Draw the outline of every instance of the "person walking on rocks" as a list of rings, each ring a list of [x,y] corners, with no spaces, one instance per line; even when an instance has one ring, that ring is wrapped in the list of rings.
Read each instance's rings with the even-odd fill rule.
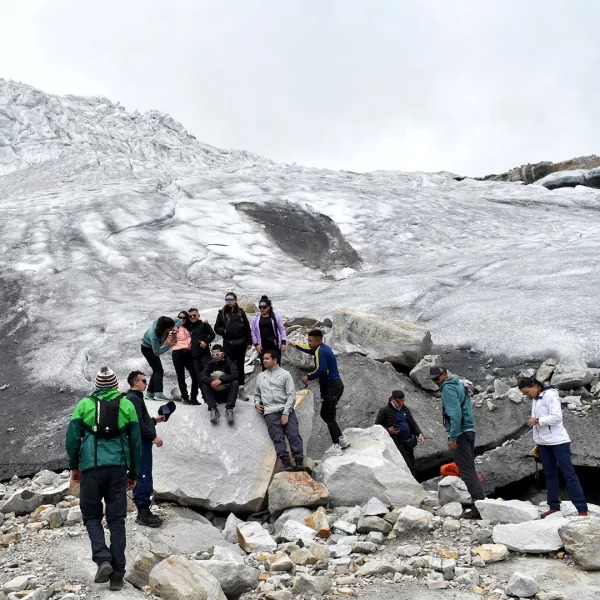
[[[320,414],[321,418],[327,425],[333,444],[327,453],[331,455],[343,455],[342,450],[350,446],[350,442],[342,434],[336,419],[336,407],[343,394],[344,386],[340,376],[335,355],[330,347],[323,343],[323,335],[321,330],[315,329],[308,332],[308,344],[298,344],[291,341],[289,345],[307,354],[315,356],[315,370],[302,378],[303,384],[308,385],[309,381],[318,379],[319,383],[322,403]]]
[[[241,400],[248,401],[249,399],[244,390],[245,378],[245,365],[246,351],[251,348],[252,340],[250,324],[245,311],[237,304],[237,296],[232,292],[228,292],[225,298],[225,305],[218,313],[214,328],[215,332],[223,337],[223,345],[225,353],[235,364],[238,376],[238,380],[239,388],[238,393]]]
[[[205,366],[200,377],[203,395],[210,411],[210,422],[216,424],[220,416],[217,406],[218,403],[225,402],[226,414],[226,419],[229,424],[234,424],[233,412],[238,394],[238,373],[235,364],[225,355],[223,347],[219,344],[213,344],[211,351],[212,360]]]
[[[456,376],[449,376],[446,369],[433,365],[430,369],[430,378],[441,388],[443,409],[443,420],[448,436],[448,445],[473,502],[485,498],[482,485],[477,473],[475,465],[475,441],[476,435],[471,400],[463,383]],[[481,518],[478,511],[474,505],[470,511],[465,511],[464,518]]]
[[[109,588],[114,591],[122,589],[126,562],[125,556],[126,538],[125,522],[127,505],[126,491],[135,489],[140,469],[140,429],[134,405],[118,391],[118,381],[114,371],[104,366],[97,375],[95,381],[95,391],[78,402],[69,424],[66,436],[66,446],[72,482],[80,483],[80,505],[83,521],[91,541],[93,561],[98,565],[94,583],[110,583]],[[103,525],[103,501],[107,525],[110,532],[110,550],[106,544]]]
[[[196,370],[198,381],[206,364],[211,360],[210,349],[210,344],[215,340],[215,334],[210,324],[206,321],[202,321],[199,312],[197,308],[190,308],[188,312],[191,329],[191,335],[192,339],[191,348],[191,354],[195,370]]]
[[[159,399],[166,400],[163,390],[163,384],[164,370],[160,358],[160,356],[171,348],[172,344],[172,336],[171,331],[182,324],[180,320],[174,321],[171,317],[162,316],[153,322],[149,329],[145,333],[141,342],[141,351],[152,370],[152,374],[150,380],[147,391],[147,397],[151,399]]]
[[[279,366],[281,355],[277,350],[265,350],[263,357],[263,364],[266,370],[258,375],[254,400],[256,410],[263,415],[267,426],[269,435],[274,444],[277,456],[281,461],[286,471],[293,471],[286,443],[287,438],[294,461],[296,471],[304,471],[303,441],[300,435],[298,420],[294,411],[296,396],[294,381],[290,373]]]
[[[177,329],[172,330],[171,337],[172,359],[176,374],[181,397],[184,404],[198,405],[198,376],[192,358],[192,340],[190,318],[188,312],[184,311],[180,311],[178,318],[181,322],[181,326]],[[192,381],[191,392],[191,401],[186,382],[186,369],[189,373]]]
[[[141,458],[139,478],[133,492],[133,499],[138,512],[136,522],[141,525],[152,527],[159,527],[162,523],[160,517],[151,512],[151,496],[153,491],[152,458],[153,444],[158,448],[162,447],[163,441],[156,435],[156,424],[166,421],[164,416],[150,417],[143,396],[147,386],[147,381],[143,372],[139,371],[133,371],[128,376],[127,380],[130,388],[126,396],[135,407],[141,434]]]
[[[259,309],[260,313],[254,316],[251,325],[252,342],[259,355],[264,372],[266,368],[263,361],[264,353],[270,350],[274,350],[281,354],[286,351],[286,332],[281,317],[273,311],[272,303],[266,295],[263,295],[259,302]]]
[[[557,390],[551,387],[544,388],[534,377],[524,377],[519,380],[518,386],[522,393],[533,400],[531,415],[527,422],[528,426],[533,428],[533,438],[538,447],[541,461],[546,478],[548,510],[541,515],[544,518],[560,510],[560,504],[558,470],[560,470],[566,482],[568,493],[580,516],[588,516],[588,508],[582,487],[574,468],[571,457],[570,444],[571,440],[563,424],[560,396]]]
[[[414,477],[415,471],[415,463],[414,448],[417,443],[417,438],[420,444],[424,443],[424,437],[419,427],[405,403],[405,393],[401,390],[394,390],[386,406],[380,409],[376,418],[375,424],[383,426],[389,433],[396,446],[402,455],[409,469]]]

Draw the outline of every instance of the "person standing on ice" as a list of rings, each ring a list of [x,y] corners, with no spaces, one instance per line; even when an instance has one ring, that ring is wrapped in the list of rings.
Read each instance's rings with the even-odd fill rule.
[[[456,376],[449,376],[446,369],[433,365],[430,369],[430,378],[441,388],[443,409],[443,421],[448,437],[448,445],[454,460],[458,467],[463,480],[473,501],[485,499],[482,485],[475,467],[475,441],[476,435],[471,400],[463,383]],[[469,510],[465,511],[463,518],[480,518],[479,510],[474,506]]]
[[[333,444],[326,453],[330,455],[343,455],[342,450],[350,446],[350,442],[344,437],[336,420],[336,407],[343,394],[344,386],[340,376],[335,355],[330,347],[323,343],[323,333],[317,329],[308,332],[308,344],[298,344],[290,341],[289,345],[307,354],[315,356],[315,370],[302,378],[303,384],[308,385],[309,382],[318,378],[322,403],[320,414],[321,418],[327,425]]]
[[[223,345],[226,356],[236,365],[239,386],[238,393],[240,400],[248,401],[249,399],[244,390],[245,378],[245,365],[246,351],[251,348],[252,340],[250,324],[245,312],[237,303],[236,293],[228,292],[225,298],[225,305],[218,313],[214,328],[215,332],[223,337]]]
[[[259,301],[259,309],[260,313],[255,316],[252,321],[251,326],[252,341],[259,356],[262,364],[263,372],[266,368],[263,361],[265,352],[272,350],[282,353],[286,351],[286,332],[281,318],[278,314],[274,313],[271,300],[264,294]]]
[[[546,478],[548,510],[540,516],[544,518],[560,510],[560,504],[558,470],[560,470],[565,480],[570,498],[578,511],[579,516],[588,516],[588,508],[583,490],[572,463],[570,447],[570,438],[563,424],[560,396],[556,389],[550,387],[544,388],[534,377],[524,377],[519,380],[518,386],[522,393],[533,400],[531,415],[527,422],[528,426],[533,428],[533,438],[538,447],[541,461]]]
[[[163,390],[163,384],[164,370],[159,356],[170,350],[173,343],[173,337],[171,333],[172,329],[181,325],[181,320],[177,319],[175,322],[171,317],[161,316],[155,321],[145,333],[141,341],[141,351],[152,370],[152,373],[146,394],[148,398],[166,400]]]

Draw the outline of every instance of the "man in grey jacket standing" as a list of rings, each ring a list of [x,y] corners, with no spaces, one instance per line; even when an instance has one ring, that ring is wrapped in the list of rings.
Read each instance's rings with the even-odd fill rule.
[[[266,370],[258,375],[255,396],[255,409],[264,416],[268,428],[268,432],[274,444],[276,452],[286,471],[293,471],[286,443],[287,438],[294,459],[296,471],[304,471],[303,441],[300,434],[298,421],[294,411],[296,395],[294,382],[290,373],[279,366],[281,355],[277,350],[269,350],[264,353],[263,364]]]

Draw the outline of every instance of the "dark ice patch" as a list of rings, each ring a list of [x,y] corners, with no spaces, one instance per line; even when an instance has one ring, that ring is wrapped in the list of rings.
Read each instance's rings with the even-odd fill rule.
[[[360,257],[354,248],[346,241],[335,222],[329,217],[283,200],[282,202],[263,204],[244,202],[235,204],[235,208],[249,216],[252,220],[264,226],[267,236],[284,252],[307,266],[325,271],[343,267],[358,268],[361,263]]]

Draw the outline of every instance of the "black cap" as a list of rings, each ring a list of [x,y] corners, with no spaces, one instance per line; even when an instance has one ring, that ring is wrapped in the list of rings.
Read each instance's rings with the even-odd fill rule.
[[[429,374],[429,378],[433,380],[438,378],[441,375],[447,371],[443,367],[433,366],[430,369]]]
[[[170,400],[167,404],[163,405],[160,406],[158,410],[158,414],[164,416],[166,422],[174,411],[176,410],[176,406],[175,402],[171,401]]]
[[[391,398],[398,399],[404,399],[405,397],[405,393],[401,390],[394,390],[393,392],[392,390]]]

